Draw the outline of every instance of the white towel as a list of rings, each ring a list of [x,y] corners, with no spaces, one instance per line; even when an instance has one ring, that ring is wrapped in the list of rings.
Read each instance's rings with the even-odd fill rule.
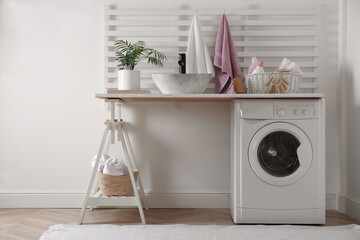
[[[201,28],[196,15],[195,15],[191,24],[189,34],[187,50],[186,55],[186,73],[207,73],[212,74],[214,73],[214,69],[206,43],[202,35]]]
[[[297,73],[301,75],[303,75],[303,72],[302,72],[300,67],[297,63],[293,62],[289,64],[286,68],[291,70],[292,73]]]
[[[98,171],[103,172],[103,169],[105,165],[105,162],[109,159],[107,158],[111,157],[106,154],[102,154],[100,158],[98,167]],[[97,160],[97,155],[95,155],[92,160],[91,165],[93,167],[95,166],[96,158]]]
[[[297,73],[301,75],[303,75],[303,73],[300,67],[297,63],[293,62],[290,60],[286,58],[284,58],[281,63],[278,69],[287,69],[291,70],[292,73]]]
[[[127,168],[123,160],[115,156],[111,156],[106,162],[103,170],[103,174],[105,174],[115,176],[121,176],[129,173]]]
[[[286,69],[287,67],[291,62],[292,61],[286,58],[283,58],[282,62],[281,62],[279,67],[277,68],[280,69]]]

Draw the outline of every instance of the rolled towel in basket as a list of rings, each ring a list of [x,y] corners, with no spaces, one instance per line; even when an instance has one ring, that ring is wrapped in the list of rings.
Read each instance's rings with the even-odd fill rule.
[[[286,69],[288,65],[292,63],[292,61],[287,58],[283,58],[282,62],[281,62],[279,67],[277,68],[280,69]]]
[[[115,156],[111,156],[106,162],[103,170],[103,174],[105,174],[113,176],[120,176],[125,175],[129,173],[128,169],[125,164],[123,160]]]
[[[300,68],[300,67],[297,63],[294,62],[290,63],[287,67],[287,69],[290,69],[292,73],[297,73],[301,75],[303,75],[303,73]]]
[[[98,167],[98,171],[103,172],[103,169],[105,165],[105,162],[110,158],[108,157],[111,157],[106,154],[102,154],[100,158]],[[96,158],[97,160],[97,155],[95,155],[92,160],[91,165],[93,167],[95,166]]]
[[[291,70],[292,73],[296,73],[302,75],[303,75],[303,71],[302,73],[300,66],[297,63],[293,62],[290,60],[286,58],[284,58],[281,63],[278,69],[287,69]]]

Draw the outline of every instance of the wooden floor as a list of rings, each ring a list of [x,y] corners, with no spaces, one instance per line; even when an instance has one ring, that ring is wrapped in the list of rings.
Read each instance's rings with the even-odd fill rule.
[[[45,230],[50,226],[56,224],[76,224],[80,211],[79,209],[0,209],[0,240],[25,240],[38,239]],[[145,211],[146,219],[148,224],[183,224],[206,225],[233,225],[230,215],[229,209],[151,209]],[[140,224],[140,218],[137,209],[96,209],[92,211],[87,210],[84,220],[84,224],[116,224],[120,225],[127,224]],[[328,226],[352,224],[360,224],[346,215],[333,210],[327,210],[326,225]]]

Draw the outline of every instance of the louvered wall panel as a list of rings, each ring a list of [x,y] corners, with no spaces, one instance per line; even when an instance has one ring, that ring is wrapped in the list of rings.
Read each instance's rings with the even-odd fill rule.
[[[226,13],[243,73],[246,74],[251,58],[255,56],[264,61],[266,71],[274,71],[278,66],[284,56],[298,63],[304,72],[304,76],[301,85],[301,92],[316,92],[318,87],[318,9],[245,9],[223,10],[178,10],[174,9],[140,10],[124,10],[115,5],[107,5],[105,12],[105,89],[117,89],[117,72],[114,49],[114,41],[120,39],[136,42],[141,39],[146,42],[147,46],[155,48],[163,52],[168,58],[163,68],[157,68],[146,63],[140,63],[136,68],[141,71],[141,89],[150,89],[153,93],[158,91],[151,78],[152,73],[178,73],[178,52],[186,52],[188,33],[193,16],[196,12],[201,23],[203,33],[208,45],[211,56],[213,57],[218,25],[222,14]],[[214,92],[215,84],[213,80],[205,92]]]

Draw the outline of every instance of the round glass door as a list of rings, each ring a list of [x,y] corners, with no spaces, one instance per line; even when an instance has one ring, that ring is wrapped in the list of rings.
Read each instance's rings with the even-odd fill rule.
[[[258,147],[257,153],[259,162],[262,168],[268,173],[273,176],[282,177],[287,176],[295,172],[299,168],[300,164],[298,157],[297,150],[300,145],[300,141],[295,136],[290,133],[283,131],[277,131],[269,134],[263,138]]]
[[[248,152],[249,162],[253,171],[262,180],[273,185],[289,185],[294,183],[303,177],[311,166],[313,156],[311,143],[307,136],[301,129],[290,123],[278,122],[276,123],[272,123],[264,126],[255,133],[249,144]]]

